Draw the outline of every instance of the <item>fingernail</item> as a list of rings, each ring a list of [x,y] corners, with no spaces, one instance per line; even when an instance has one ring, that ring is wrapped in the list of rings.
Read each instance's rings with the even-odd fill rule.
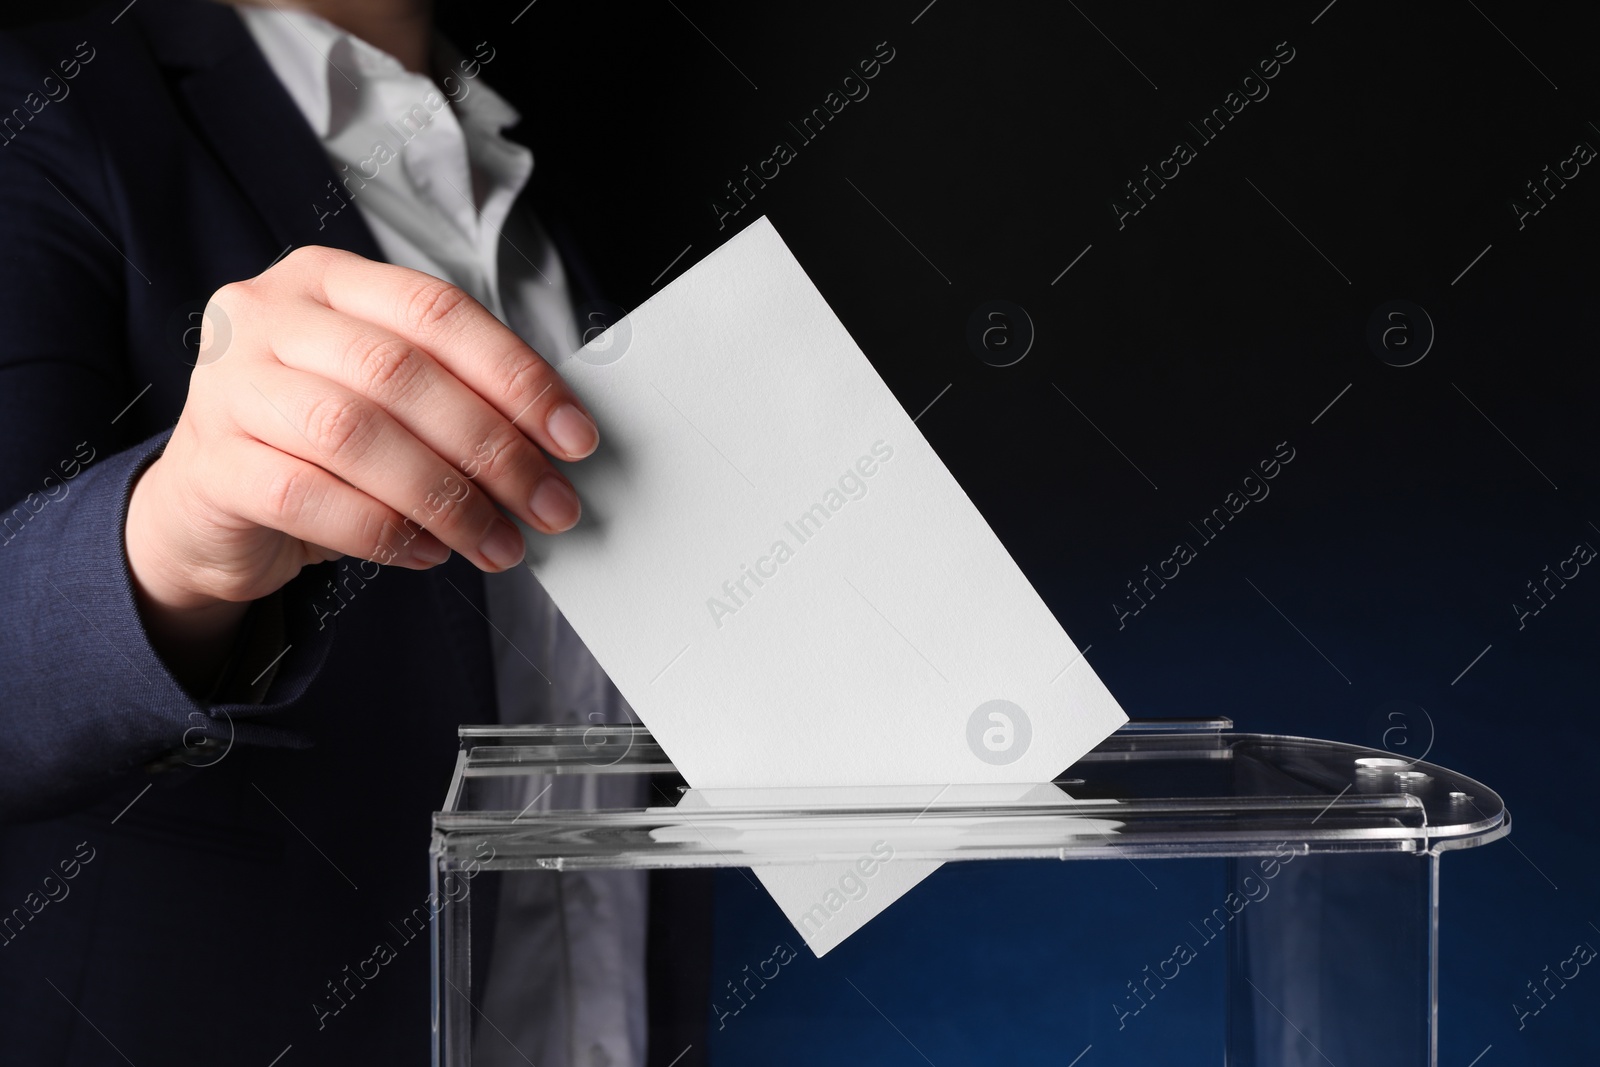
[[[558,446],[572,458],[583,458],[592,453],[598,445],[599,437],[595,423],[572,403],[563,403],[554,410],[547,419],[547,430]]]
[[[431,540],[420,540],[412,547],[412,555],[415,560],[425,565],[432,566],[442,563],[448,559],[451,553],[450,549],[439,541]]]
[[[577,524],[581,511],[581,506],[575,493],[568,483],[558,475],[547,473],[538,481],[530,499],[530,509],[537,518],[557,532],[566,530]]]
[[[521,561],[525,552],[525,546],[521,533],[508,521],[498,518],[479,546],[482,553],[489,561],[503,570],[512,567]]]

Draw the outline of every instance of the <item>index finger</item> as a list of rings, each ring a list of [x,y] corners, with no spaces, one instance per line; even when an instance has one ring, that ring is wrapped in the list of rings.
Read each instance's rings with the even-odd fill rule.
[[[315,298],[334,310],[386,328],[430,354],[443,368],[464,383],[550,454],[575,461],[593,453],[599,442],[598,428],[587,409],[550,364],[463,289],[420,271],[370,260],[338,249],[299,249],[282,262],[286,268],[298,257],[299,278]]]

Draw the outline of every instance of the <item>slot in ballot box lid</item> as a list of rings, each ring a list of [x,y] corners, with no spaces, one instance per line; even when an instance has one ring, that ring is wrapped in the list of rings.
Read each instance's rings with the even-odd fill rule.
[[[1307,738],[1238,732],[1227,718],[1132,720],[1051,782],[986,787],[934,782],[921,786],[794,789],[691,790],[643,726],[463,726],[457,766],[442,810],[434,815],[432,852],[442,868],[473,862],[489,869],[645,869],[687,867],[756,867],[852,860],[878,840],[893,840],[897,858],[934,861],[1257,856],[1280,854],[1286,843],[1297,854],[1348,852],[1425,854],[1482,845],[1510,833],[1510,818],[1500,797],[1481,783],[1438,765],[1356,745]],[[634,775],[648,801],[635,807],[594,807],[595,790],[551,789],[569,775],[596,782]],[[550,803],[550,796],[589,796],[585,807]]]

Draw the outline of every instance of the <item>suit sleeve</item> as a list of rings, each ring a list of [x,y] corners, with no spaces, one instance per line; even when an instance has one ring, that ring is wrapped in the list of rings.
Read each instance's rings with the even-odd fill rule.
[[[152,766],[182,767],[184,753],[203,753],[191,765],[214,761],[219,746],[306,747],[308,736],[272,723],[303,702],[332,644],[335,626],[317,630],[314,610],[287,602],[306,599],[326,574],[310,567],[280,592],[272,617],[285,650],[265,674],[268,684],[239,702],[219,702],[187,693],[152,647],[137,608],[122,538],[129,496],[138,474],[160,453],[168,434],[130,441],[120,414],[144,388],[128,367],[126,325],[130,293],[149,283],[121,253],[119,206],[109,193],[102,146],[72,97],[39,106],[49,69],[14,38],[0,35],[0,100],[22,102],[30,117],[0,125],[0,354],[0,822],[63,815],[148,775]],[[211,694],[233,699],[268,665],[239,654],[229,670],[243,676]]]

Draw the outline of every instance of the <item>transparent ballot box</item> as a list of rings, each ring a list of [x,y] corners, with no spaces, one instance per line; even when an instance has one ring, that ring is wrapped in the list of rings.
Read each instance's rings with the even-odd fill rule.
[[[1000,790],[929,783],[926,788],[691,790],[642,726],[463,727],[456,773],[432,832],[434,1064],[444,1067],[514,1063],[586,1065],[629,1062],[606,1038],[630,1027],[623,1004],[648,1002],[648,1063],[655,1067],[810,1064],[1227,1064],[1239,1067],[1415,1067],[1436,1064],[1441,859],[1447,851],[1490,843],[1511,830],[1502,799],[1480,783],[1432,764],[1333,741],[1244,733],[1221,719],[1131,721],[1052,782]],[[838,884],[791,923],[760,881],[824,864]],[[933,872],[835,946],[818,932],[886,892],[894,868]]]

